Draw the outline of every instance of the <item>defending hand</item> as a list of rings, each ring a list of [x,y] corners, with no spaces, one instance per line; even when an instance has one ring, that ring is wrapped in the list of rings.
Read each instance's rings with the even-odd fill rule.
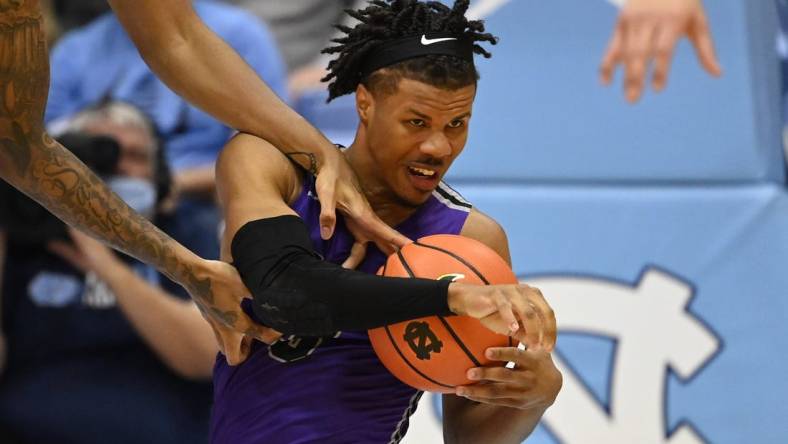
[[[627,100],[634,103],[641,97],[650,65],[653,61],[653,69],[652,86],[655,91],[661,91],[667,83],[668,74],[676,45],[681,38],[686,36],[694,46],[698,59],[707,72],[715,77],[721,75],[721,69],[716,56],[708,23],[701,0],[628,0],[623,7],[600,68],[601,79],[604,84],[611,83],[617,64],[623,64],[625,71],[624,89]]]

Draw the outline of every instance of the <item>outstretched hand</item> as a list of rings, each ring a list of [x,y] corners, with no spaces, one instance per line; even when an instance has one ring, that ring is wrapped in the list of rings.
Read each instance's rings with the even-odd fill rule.
[[[618,21],[600,67],[601,80],[606,85],[611,83],[615,69],[620,63],[625,70],[624,91],[627,100],[633,103],[638,101],[642,94],[648,76],[649,66],[653,63],[652,87],[656,92],[665,88],[676,45],[683,37],[687,37],[694,47],[698,58],[704,69],[713,76],[719,76],[722,72],[715,51],[705,12],[701,0],[628,0],[622,8]]]

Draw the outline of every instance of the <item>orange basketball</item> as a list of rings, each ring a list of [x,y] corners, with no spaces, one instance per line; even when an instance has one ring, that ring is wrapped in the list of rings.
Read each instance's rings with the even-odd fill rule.
[[[474,383],[466,378],[468,368],[504,364],[486,359],[484,352],[489,347],[514,345],[510,337],[494,333],[486,328],[476,319],[463,316],[434,316],[404,322],[368,331],[369,336],[376,354],[389,371],[406,384],[418,389],[432,392],[453,393],[456,386]],[[495,284],[513,284],[518,282],[510,267],[496,252],[476,240],[456,235],[434,235],[420,239],[391,255],[378,273],[387,276],[441,279],[482,285]]]

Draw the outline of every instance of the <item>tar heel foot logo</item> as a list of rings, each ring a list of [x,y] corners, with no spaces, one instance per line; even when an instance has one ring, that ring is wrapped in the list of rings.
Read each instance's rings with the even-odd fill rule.
[[[434,332],[430,329],[430,325],[426,322],[420,321],[415,321],[408,324],[405,330],[404,339],[419,360],[429,360],[432,353],[440,353],[443,345]]]
[[[635,286],[597,278],[571,277],[548,277],[529,280],[529,284],[539,287],[549,299],[559,319],[559,331],[614,338],[616,345],[609,376],[609,409],[600,404],[566,362],[555,355],[557,365],[564,375],[564,384],[557,401],[545,414],[546,422],[562,443],[693,444],[705,442],[698,431],[685,422],[671,432],[667,423],[668,406],[666,402],[668,367],[683,381],[692,377],[714,357],[721,346],[719,339],[702,321],[686,309],[693,295],[692,287],[678,278],[657,269],[646,269]]]
[[[450,274],[445,274],[438,277],[436,280],[440,281],[444,281],[455,282],[465,279],[465,275],[461,273],[448,273]]]

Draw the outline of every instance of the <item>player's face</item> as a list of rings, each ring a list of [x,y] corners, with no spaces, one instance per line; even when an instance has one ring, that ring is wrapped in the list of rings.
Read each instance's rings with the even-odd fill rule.
[[[400,202],[413,206],[421,205],[428,199],[466,143],[470,118],[477,86],[473,85],[454,90],[444,90],[415,80],[403,79],[399,83],[397,93],[381,95],[373,103],[365,123],[370,155],[382,185],[389,189]]]

